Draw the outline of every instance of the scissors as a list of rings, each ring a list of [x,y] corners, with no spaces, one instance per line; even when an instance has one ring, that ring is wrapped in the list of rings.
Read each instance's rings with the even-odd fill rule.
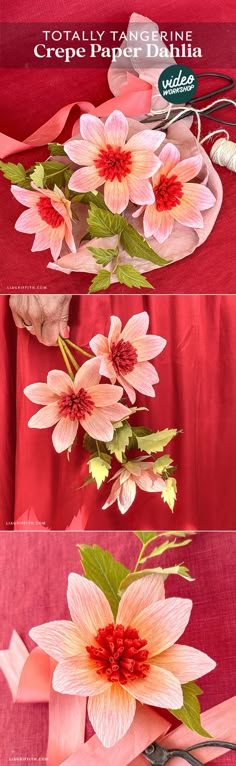
[[[156,742],[154,742],[145,749],[142,754],[152,766],[165,766],[166,763],[174,757],[180,757],[192,766],[202,766],[202,762],[192,755],[191,752],[203,747],[220,747],[231,750],[236,750],[236,744],[234,744],[222,741],[215,741],[211,740],[193,745],[185,750],[178,749],[168,750],[164,748]]]
[[[195,97],[188,102],[187,105],[195,107],[195,104],[200,101],[205,101],[210,98],[213,98],[223,93],[232,89],[235,85],[235,80],[231,76],[215,72],[201,73],[197,75],[198,80],[202,77],[216,77],[225,80],[225,85],[200,96]],[[201,116],[228,126],[236,126],[236,122],[223,120],[224,119],[211,116],[213,112],[220,110],[228,105],[228,101],[222,101],[222,102],[211,107],[209,104],[209,109],[205,109]],[[176,121],[192,114],[191,108],[183,114],[180,106],[180,117]],[[152,122],[154,118],[154,115],[146,117],[142,122]],[[160,129],[165,125],[166,119],[163,119],[158,125],[158,129]],[[158,115],[158,112],[155,113],[155,119]]]

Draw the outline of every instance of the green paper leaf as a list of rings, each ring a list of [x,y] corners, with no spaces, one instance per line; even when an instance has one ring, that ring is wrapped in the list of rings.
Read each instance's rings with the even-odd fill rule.
[[[116,274],[118,281],[122,284],[124,284],[129,287],[135,287],[139,288],[144,287],[154,289],[150,282],[131,265],[119,265],[116,269]]]
[[[44,180],[45,174],[43,164],[39,163],[37,163],[33,171],[30,175],[31,181],[39,188],[43,188],[44,186]]]
[[[0,161],[0,169],[6,179],[11,181],[14,184],[20,186],[24,188],[31,188],[30,182],[27,178],[25,169],[21,163],[15,164],[10,162],[6,163]]]
[[[158,546],[154,547],[154,549],[149,554],[142,558],[141,563],[145,563],[148,559],[153,558],[157,556],[162,555],[165,551],[185,546],[191,543],[191,539],[184,539],[183,541],[179,542],[167,540]]]
[[[103,210],[97,207],[95,203],[90,204],[90,209],[88,213],[88,221],[89,231],[92,237],[108,237],[116,234],[120,234],[123,230],[128,225],[125,218],[117,214],[113,214],[107,210]]]
[[[99,453],[99,455],[93,456],[88,462],[89,467],[89,471],[96,482],[97,488],[99,488],[103,482],[107,477],[109,475],[109,471],[111,466],[111,460],[110,456],[105,453]]]
[[[97,449],[97,444],[100,452],[100,445],[102,445],[101,448],[101,452],[103,448],[105,446],[101,443],[92,438],[87,432],[85,432],[83,440],[83,446],[86,450],[92,454],[96,453]]]
[[[158,431],[147,436],[141,437],[137,437],[138,445],[139,449],[144,451],[150,454],[153,452],[162,452],[165,446],[174,438],[177,433],[177,429],[165,429],[162,431]]]
[[[89,293],[99,292],[103,290],[105,290],[110,286],[111,274],[108,270],[104,269],[101,269],[101,270],[93,279],[89,288]]]
[[[142,543],[147,544],[153,540],[158,538],[158,533],[154,531],[135,531],[135,534],[139,539]]]
[[[132,430],[128,422],[124,421],[121,425],[122,426],[115,429],[112,441],[106,443],[108,450],[112,453],[114,453],[118,461],[122,463],[123,454],[125,450],[129,443],[130,436],[132,436]]]
[[[57,156],[64,155],[65,157],[66,153],[63,145],[59,143],[55,143],[53,142],[48,144],[48,148],[52,156]]]
[[[96,190],[94,190],[90,192],[80,193],[76,193],[74,197],[73,195],[72,202],[80,202],[84,204],[90,205],[90,203],[94,204],[95,206],[104,210],[108,210],[108,209],[105,203],[103,195],[99,192]]]
[[[138,449],[138,437],[147,436],[147,435],[152,433],[153,432],[149,429],[142,426],[138,427],[132,427],[132,435],[129,442],[129,449]]]
[[[158,473],[160,474],[166,469],[173,463],[173,459],[168,455],[163,455],[155,461],[153,465],[153,469],[154,473]]]
[[[125,590],[131,583],[136,581],[136,580],[154,573],[158,574],[162,576],[166,579],[170,575],[178,575],[187,580],[192,581],[195,579],[190,576],[188,568],[181,564],[176,565],[165,568],[159,567],[147,568],[128,574],[125,579],[121,582],[120,587],[120,591]]]
[[[150,261],[156,265],[163,266],[167,265],[169,261],[163,259],[152,249],[148,243],[131,224],[128,224],[122,232],[121,237],[121,244],[124,249],[131,257],[135,257],[143,259]]]
[[[190,730],[195,732],[204,737],[208,737],[208,738],[212,736],[201,726],[201,722],[200,717],[201,713],[200,704],[198,698],[202,693],[201,689],[198,685],[193,682],[186,683],[182,687],[183,693],[184,703],[182,708],[178,710],[169,710],[177,719],[185,724]]]
[[[173,512],[177,494],[177,483],[175,478],[173,477],[169,477],[166,481],[166,486],[161,495],[162,499],[167,503],[172,512]]]
[[[103,265],[107,265],[112,259],[118,255],[118,248],[114,249],[107,249],[91,247],[88,247],[88,250],[90,250],[94,256],[95,259],[97,263]]]
[[[97,584],[105,594],[109,602],[115,618],[116,616],[119,603],[119,597],[118,593],[121,581],[128,575],[129,571],[126,567],[115,559],[109,551],[104,550],[97,545],[90,546],[83,544],[77,546],[80,551],[82,565],[87,579],[91,580]]]

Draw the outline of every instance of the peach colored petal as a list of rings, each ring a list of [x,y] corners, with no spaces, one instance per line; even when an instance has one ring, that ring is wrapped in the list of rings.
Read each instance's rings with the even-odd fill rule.
[[[28,422],[28,426],[31,428],[38,428],[40,429],[49,427],[55,424],[60,418],[60,414],[57,401],[47,405],[39,410],[36,414],[32,416]]]
[[[117,403],[121,397],[123,393],[123,389],[119,386],[115,386],[108,384],[100,384],[93,386],[89,387],[89,392],[91,396],[96,407],[105,407]]]
[[[128,140],[127,145],[127,150],[137,150],[135,149],[143,150],[147,150],[155,152],[159,147],[162,142],[165,138],[165,133],[161,131],[148,129],[141,132],[135,134]]]
[[[73,173],[69,181],[68,186],[69,189],[79,192],[86,192],[95,189],[100,186],[104,183],[104,178],[100,176],[98,172],[94,166],[90,167],[85,167],[81,168]]]
[[[166,345],[167,341],[160,336],[148,335],[148,336],[136,340],[133,343],[138,355],[138,362],[147,361],[155,357],[162,352]]]
[[[50,247],[52,256],[54,260],[57,260],[60,254],[63,240],[64,236],[65,226],[63,222],[58,228],[52,229],[51,228],[50,243]]]
[[[65,694],[76,694],[82,696],[88,696],[99,695],[106,690],[109,684],[106,677],[98,675],[94,666],[88,655],[87,658],[83,649],[75,657],[70,657],[59,663],[54,672],[53,677],[53,687],[57,692]]]
[[[100,360],[98,358],[94,358],[85,362],[80,368],[76,374],[74,382],[74,387],[76,394],[82,386],[86,389],[97,385],[98,385],[101,377],[99,373]]]
[[[159,227],[161,218],[161,213],[158,212],[155,204],[151,205],[148,205],[145,210],[144,214],[143,221],[144,234],[146,238],[150,238],[152,236],[156,237],[159,231]],[[170,216],[170,224],[173,229],[173,224]]]
[[[184,200],[194,205],[201,210],[205,210],[211,207],[215,204],[215,198],[211,191],[207,187],[202,184],[193,183],[189,183],[184,186]]]
[[[125,734],[129,728],[134,718],[136,707],[135,699],[128,694],[125,688],[116,683],[110,683],[108,689],[100,695],[88,698],[88,715],[94,729],[98,737],[101,741],[104,747],[110,747],[120,740]]]
[[[203,155],[199,154],[192,157],[190,157],[181,161],[176,165],[174,169],[174,173],[179,181],[183,182],[187,182],[198,175],[202,166],[203,160],[202,156]]]
[[[39,214],[37,209],[35,207],[24,211],[17,220],[15,224],[15,229],[20,232],[32,234],[43,229],[48,229],[47,224],[41,218]]]
[[[114,622],[113,615],[109,604],[104,594],[94,582],[76,573],[70,573],[68,580],[68,587],[67,594],[68,604],[72,620],[76,624],[81,641],[86,645],[91,644],[100,628]]]
[[[106,509],[116,501],[119,495],[120,489],[120,477],[116,478],[112,485],[112,487],[109,495],[107,499],[102,507],[102,509]]]
[[[127,417],[130,415],[130,411],[128,407],[127,407],[121,403],[116,403],[109,406],[105,406],[103,407],[103,411],[105,416],[114,423]]]
[[[192,647],[185,646],[185,645],[176,644],[157,656],[152,658],[152,663],[156,663],[158,667],[164,668],[172,673],[177,677],[181,684],[197,679],[211,671],[216,667],[216,663],[206,654]]]
[[[129,189],[127,179],[123,178],[121,182],[116,179],[116,178],[112,181],[106,180],[104,188],[104,199],[107,206],[113,213],[122,213],[128,205],[129,199]]]
[[[73,383],[69,375],[65,372],[61,370],[51,370],[47,376],[47,383],[49,387],[53,392],[59,396],[62,394],[69,394],[73,392],[74,388]]]
[[[137,615],[132,624],[132,627],[136,628],[142,638],[146,638],[148,642],[147,648],[149,652],[149,657],[155,656],[164,651],[175,643],[180,637],[188,624],[192,607],[192,601],[188,599],[174,598],[169,598],[164,601],[157,602],[150,606],[144,609],[141,613]]]
[[[110,319],[110,327],[108,335],[108,339],[109,347],[111,343],[117,343],[119,339],[121,332],[122,328],[122,324],[121,319],[117,317],[112,315]]]
[[[103,335],[102,334],[98,334],[92,338],[89,343],[89,345],[94,354],[98,355],[107,353],[109,349],[108,346],[108,342],[107,338]]]
[[[174,219],[179,223],[183,224],[184,226],[188,226],[198,228],[203,228],[203,219],[201,213],[196,209],[195,205],[187,201],[184,196],[181,201],[179,205],[177,205],[171,209],[171,214]]]
[[[64,234],[65,240],[71,252],[76,253],[77,249],[74,238],[72,232],[71,228],[66,225]]]
[[[136,494],[136,486],[135,482],[131,476],[121,485],[121,486],[118,498],[118,506],[121,513],[124,514],[126,513],[134,501]]]
[[[37,252],[45,250],[49,248],[50,246],[50,230],[48,226],[47,226],[36,232],[35,236],[31,250],[31,252]]]
[[[152,492],[156,492],[164,490],[166,486],[165,482],[162,477],[156,474],[151,470],[144,470],[141,475],[136,478],[136,483],[139,487],[141,489],[145,491]]]
[[[40,193],[34,192],[35,191],[30,191],[16,185],[12,185],[11,187],[11,191],[14,197],[23,205],[30,208],[36,205],[37,203],[40,199]]]
[[[151,665],[148,674],[145,679],[139,679],[127,682],[126,687],[127,691],[142,703],[162,708],[180,709],[183,704],[183,695],[180,683],[176,677],[171,673],[154,665]]]
[[[138,391],[151,397],[155,396],[155,391],[153,388],[152,384],[158,383],[159,380],[158,375],[154,367],[151,363],[147,362],[140,362],[135,366],[133,370],[125,375],[126,380]]]
[[[146,204],[150,204],[154,202],[155,198],[152,186],[149,180],[145,179],[141,179],[132,174],[127,177],[127,181],[129,192],[129,196],[131,201],[135,204],[141,205]]]
[[[24,389],[24,393],[30,401],[34,402],[34,403],[43,405],[51,403],[57,401],[57,397],[55,393],[51,391],[46,383],[36,383],[29,385]]]
[[[114,430],[111,423],[109,419],[105,415],[104,410],[101,406],[101,408],[96,408],[91,415],[86,415],[81,421],[81,425],[86,432],[91,436],[96,439],[103,441],[111,441],[113,437]]]
[[[41,649],[56,660],[59,661],[63,660],[70,656],[73,657],[81,652],[83,647],[80,640],[77,628],[70,621],[63,620],[59,621],[55,621],[42,624],[31,629],[29,633],[30,637],[36,642]]]
[[[141,337],[146,334],[149,326],[149,317],[148,313],[144,311],[134,315],[130,318],[123,329],[121,334],[121,338],[126,341],[130,341],[131,343],[136,339]]]
[[[105,141],[109,144],[113,146],[119,146],[123,147],[126,141],[128,133],[128,123],[127,119],[122,112],[118,110],[114,110],[109,116],[105,122],[104,131]]]
[[[132,174],[141,178],[149,178],[156,173],[160,166],[160,159],[150,151],[141,150],[137,149],[132,155]]]
[[[98,147],[88,141],[75,139],[67,142],[64,147],[67,154],[70,159],[75,163],[79,165],[83,165],[88,166],[93,164],[96,157],[98,153]]]
[[[176,165],[180,160],[180,153],[176,146],[171,143],[167,143],[161,150],[159,154],[159,160],[163,163],[163,167],[161,169],[159,173],[168,174],[174,169]],[[154,178],[153,182],[157,180],[158,179]]]
[[[132,404],[135,402],[136,398],[136,393],[134,389],[127,381],[123,376],[117,376],[117,381],[121,384],[128,396]]]
[[[99,146],[104,146],[105,141],[104,138],[104,125],[100,119],[92,115],[86,114],[81,116],[80,121],[80,131],[82,138]]]
[[[117,376],[112,363],[109,359],[107,354],[106,356],[100,357],[101,364],[100,365],[99,371],[101,375],[107,377],[108,379],[109,377],[112,384],[115,384]]]
[[[128,627],[139,612],[142,612],[144,608],[145,608],[157,601],[165,599],[165,590],[163,577],[154,573],[132,583],[125,591],[121,598],[118,610],[117,619],[117,624],[122,623],[124,627]]]
[[[73,443],[76,437],[79,425],[78,420],[72,420],[68,417],[61,417],[59,421],[55,427],[52,435],[52,439],[53,445],[57,453],[60,453],[69,448]]]

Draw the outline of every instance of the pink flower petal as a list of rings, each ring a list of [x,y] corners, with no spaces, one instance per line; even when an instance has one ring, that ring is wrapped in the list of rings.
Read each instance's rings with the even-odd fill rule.
[[[156,664],[172,673],[177,677],[181,684],[197,679],[211,671],[216,667],[216,663],[206,654],[194,648],[178,644],[176,644],[165,651],[156,657]],[[152,658],[152,662],[155,662],[155,658]]]
[[[128,396],[130,401],[133,404],[135,402],[136,398],[136,393],[134,389],[127,381],[123,376],[117,376],[117,379],[120,384],[121,384]]]
[[[93,165],[94,160],[97,156],[98,152],[98,147],[88,141],[75,139],[76,140],[68,141],[64,146],[65,150],[69,158],[75,163],[79,165],[83,165],[88,166]]]
[[[147,362],[139,362],[132,371],[126,374],[126,380],[138,391],[148,396],[155,397],[155,391],[152,385],[154,383],[158,383],[159,380],[158,375],[154,367],[151,363]]]
[[[72,420],[68,417],[61,417],[59,421],[55,427],[52,435],[52,439],[53,445],[57,453],[60,453],[69,448],[73,443],[76,437],[79,425],[78,420]]]
[[[193,178],[197,176],[202,166],[203,158],[201,154],[199,154],[181,161],[176,165],[174,169],[174,173],[179,181],[184,182],[188,182]]]
[[[100,119],[93,115],[85,114],[80,117],[80,131],[82,138],[87,140],[87,141],[92,143],[98,145],[99,147],[104,146],[105,142],[104,137],[104,125]]]
[[[189,621],[192,607],[192,601],[188,599],[174,598],[169,598],[164,601],[157,602],[143,610],[133,621],[132,626],[137,629],[141,637],[146,639],[148,643],[147,647],[150,657],[155,656],[164,651],[175,643],[180,637],[184,631]]]
[[[99,371],[101,375],[106,377],[109,378],[112,384],[115,384],[117,376],[112,363],[111,360],[110,362],[107,354],[106,356],[100,357],[101,362],[100,366]]]
[[[41,218],[39,214],[37,209],[35,207],[24,211],[17,220],[15,224],[15,229],[18,231],[31,234],[44,229],[48,228],[46,223]]]
[[[97,385],[98,385],[101,377],[99,371],[100,362],[99,358],[95,358],[85,362],[80,368],[76,374],[74,382],[74,387],[76,394],[82,386],[86,389]]]
[[[149,335],[144,338],[141,338],[134,341],[134,346],[137,352],[138,358],[138,362],[147,361],[155,357],[162,352],[166,345],[167,341],[163,338],[159,336]]]
[[[149,178],[156,173],[160,166],[160,159],[154,154],[150,151],[140,150],[135,150],[132,156],[132,174],[141,178]]]
[[[104,406],[103,409],[104,414],[111,422],[115,423],[129,416],[130,414],[130,410],[124,405],[120,403],[119,403],[108,406]]]
[[[152,186],[149,180],[145,179],[141,179],[132,174],[130,174],[127,178],[130,200],[135,204],[141,205],[146,204],[150,204],[155,201],[155,197]]]
[[[128,140],[127,145],[127,150],[146,150],[155,152],[159,147],[166,137],[164,132],[156,130],[147,129],[141,132],[141,131],[135,134]]]
[[[111,505],[117,500],[120,490],[121,485],[120,484],[120,479],[119,477],[113,482],[112,487],[110,493],[105,503],[102,508],[102,509],[106,509],[107,508]]]
[[[109,349],[108,348],[108,342],[107,338],[103,335],[101,334],[97,334],[97,335],[93,337],[89,343],[89,345],[94,354],[99,355],[107,353]]]
[[[69,375],[65,372],[61,370],[51,370],[47,376],[47,383],[50,389],[56,394],[60,396],[62,394],[69,394],[74,392],[74,388],[73,383]]]
[[[30,208],[36,205],[37,203],[40,199],[40,193],[37,193],[33,191],[29,191],[16,185],[12,185],[11,187],[11,191],[14,197],[23,205]]]
[[[152,492],[159,492],[164,490],[166,486],[164,479],[159,475],[155,474],[152,470],[144,470],[141,475],[136,477],[136,483],[139,487],[141,489],[145,491]]]
[[[112,315],[110,319],[110,327],[108,335],[108,340],[109,346],[113,343],[117,343],[119,339],[121,332],[122,328],[122,324],[121,319],[113,315]]]
[[[122,112],[118,110],[114,110],[109,116],[105,122],[104,131],[105,140],[109,145],[123,147],[126,141],[128,133],[129,128],[127,119]]]
[[[56,423],[60,419],[60,414],[57,401],[47,405],[39,410],[36,414],[32,416],[28,422],[28,426],[31,428],[38,428],[40,429],[50,427]]]
[[[91,415],[86,415],[81,421],[81,425],[87,433],[94,438],[103,441],[111,441],[113,437],[114,430],[111,423],[109,419],[105,415],[104,410],[101,406],[101,408],[96,408]]]
[[[46,226],[41,230],[36,233],[35,236],[31,250],[33,252],[37,252],[42,251],[49,248],[50,246],[50,230],[48,226]]]
[[[56,261],[60,254],[63,240],[64,238],[64,232],[65,228],[64,223],[63,224],[58,227],[59,228],[51,229],[50,242],[50,247],[52,256],[55,261]]]
[[[188,202],[201,210],[205,210],[211,208],[215,203],[215,198],[211,191],[207,187],[202,184],[193,183],[189,183],[184,186],[184,201]]]
[[[148,313],[144,311],[138,314],[133,315],[128,321],[122,331],[121,336],[122,339],[131,343],[136,339],[141,337],[146,334],[149,326],[149,317]]]
[[[74,657],[76,655],[80,654],[83,648],[79,636],[78,631],[75,625],[69,621],[61,620],[46,623],[35,627],[30,630],[29,635],[38,645],[45,652],[51,657],[58,661],[63,660],[70,656]]]
[[[77,251],[77,250],[71,227],[65,226],[65,233],[64,231],[65,240],[71,252],[76,253]]]
[[[104,188],[104,199],[107,206],[113,213],[119,213],[123,212],[126,208],[128,204],[129,200],[129,189],[128,184],[126,178],[122,178],[124,179],[120,182],[116,178],[112,181],[106,181]]]
[[[197,207],[189,202],[183,197],[180,204],[176,206],[171,209],[171,214],[174,219],[179,223],[183,224],[184,226],[188,226],[196,228],[203,228],[203,219],[201,213],[195,208]]]
[[[109,603],[104,594],[94,582],[76,573],[70,573],[68,580],[68,589],[67,594],[68,604],[72,620],[76,624],[81,641],[86,645],[94,641],[94,639],[99,629],[109,624],[114,622],[113,615]]]
[[[121,513],[124,514],[126,513],[134,501],[136,494],[136,485],[134,480],[130,477],[122,484],[118,498],[118,506]]]
[[[100,176],[98,172],[94,166],[90,167],[85,167],[81,168],[73,173],[69,181],[68,186],[69,189],[79,192],[86,192],[91,191],[102,185],[104,182],[104,178]]]
[[[131,725],[135,714],[136,706],[135,699],[128,694],[125,688],[116,683],[110,683],[108,689],[100,695],[88,698],[88,715],[94,729],[98,737],[101,741],[104,747],[110,747],[120,740],[125,734]]]
[[[89,392],[91,396],[96,407],[105,407],[113,404],[117,402],[121,397],[123,393],[123,389],[121,387],[108,384],[100,384],[98,385],[89,387]]]
[[[57,692],[65,694],[71,694],[85,696],[99,695],[106,690],[109,685],[106,676],[99,676],[89,656],[86,657],[85,652],[80,650],[76,656],[67,659],[59,663],[54,672],[53,677],[53,687]]]
[[[163,669],[153,665],[151,665],[147,677],[144,679],[139,679],[132,681],[128,681],[125,688],[131,694],[142,703],[162,708],[178,709],[182,707],[183,703],[183,695],[180,683],[176,677],[169,672]]]
[[[164,581],[162,575],[152,574],[138,580],[130,585],[123,594],[119,605],[117,617],[117,624],[122,624],[126,627],[132,624],[134,618],[148,606],[156,602],[165,598],[165,594]]]
[[[144,232],[146,237],[154,236],[160,244],[168,238],[172,232],[173,228],[173,219],[168,211],[159,212],[154,205],[147,207],[144,214],[144,219],[143,223],[144,227]]]
[[[171,143],[167,143],[163,148],[159,154],[159,158],[163,165],[160,172],[166,175],[170,173],[174,169],[176,165],[180,160],[180,153],[176,146]]]
[[[36,383],[29,385],[24,389],[24,393],[30,401],[34,402],[34,403],[43,405],[51,403],[57,401],[57,397],[53,391],[51,391],[46,383]]]

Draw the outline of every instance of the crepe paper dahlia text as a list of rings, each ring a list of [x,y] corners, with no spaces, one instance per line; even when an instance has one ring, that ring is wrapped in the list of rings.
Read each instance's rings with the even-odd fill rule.
[[[67,372],[58,369],[49,371],[46,382],[32,383],[24,389],[25,396],[32,402],[43,406],[29,419],[28,427],[41,429],[53,427],[52,440],[56,453],[67,451],[68,458],[77,441],[89,452],[88,473],[83,486],[94,481],[98,489],[108,479],[112,482],[103,509],[117,502],[120,513],[126,513],[134,501],[138,489],[151,493],[158,492],[173,512],[178,487],[174,476],[175,468],[172,457],[167,454],[158,457],[178,432],[176,428],[153,431],[145,426],[135,425],[133,418],[134,414],[146,408],[136,406],[136,392],[155,398],[155,385],[160,381],[156,369],[150,361],[162,352],[167,342],[160,336],[148,334],[149,317],[146,311],[131,317],[122,329],[121,319],[115,316],[111,317],[108,335],[95,335],[89,344],[92,353],[82,348],[69,339],[58,337],[58,344]],[[87,357],[80,367],[75,354]]]

